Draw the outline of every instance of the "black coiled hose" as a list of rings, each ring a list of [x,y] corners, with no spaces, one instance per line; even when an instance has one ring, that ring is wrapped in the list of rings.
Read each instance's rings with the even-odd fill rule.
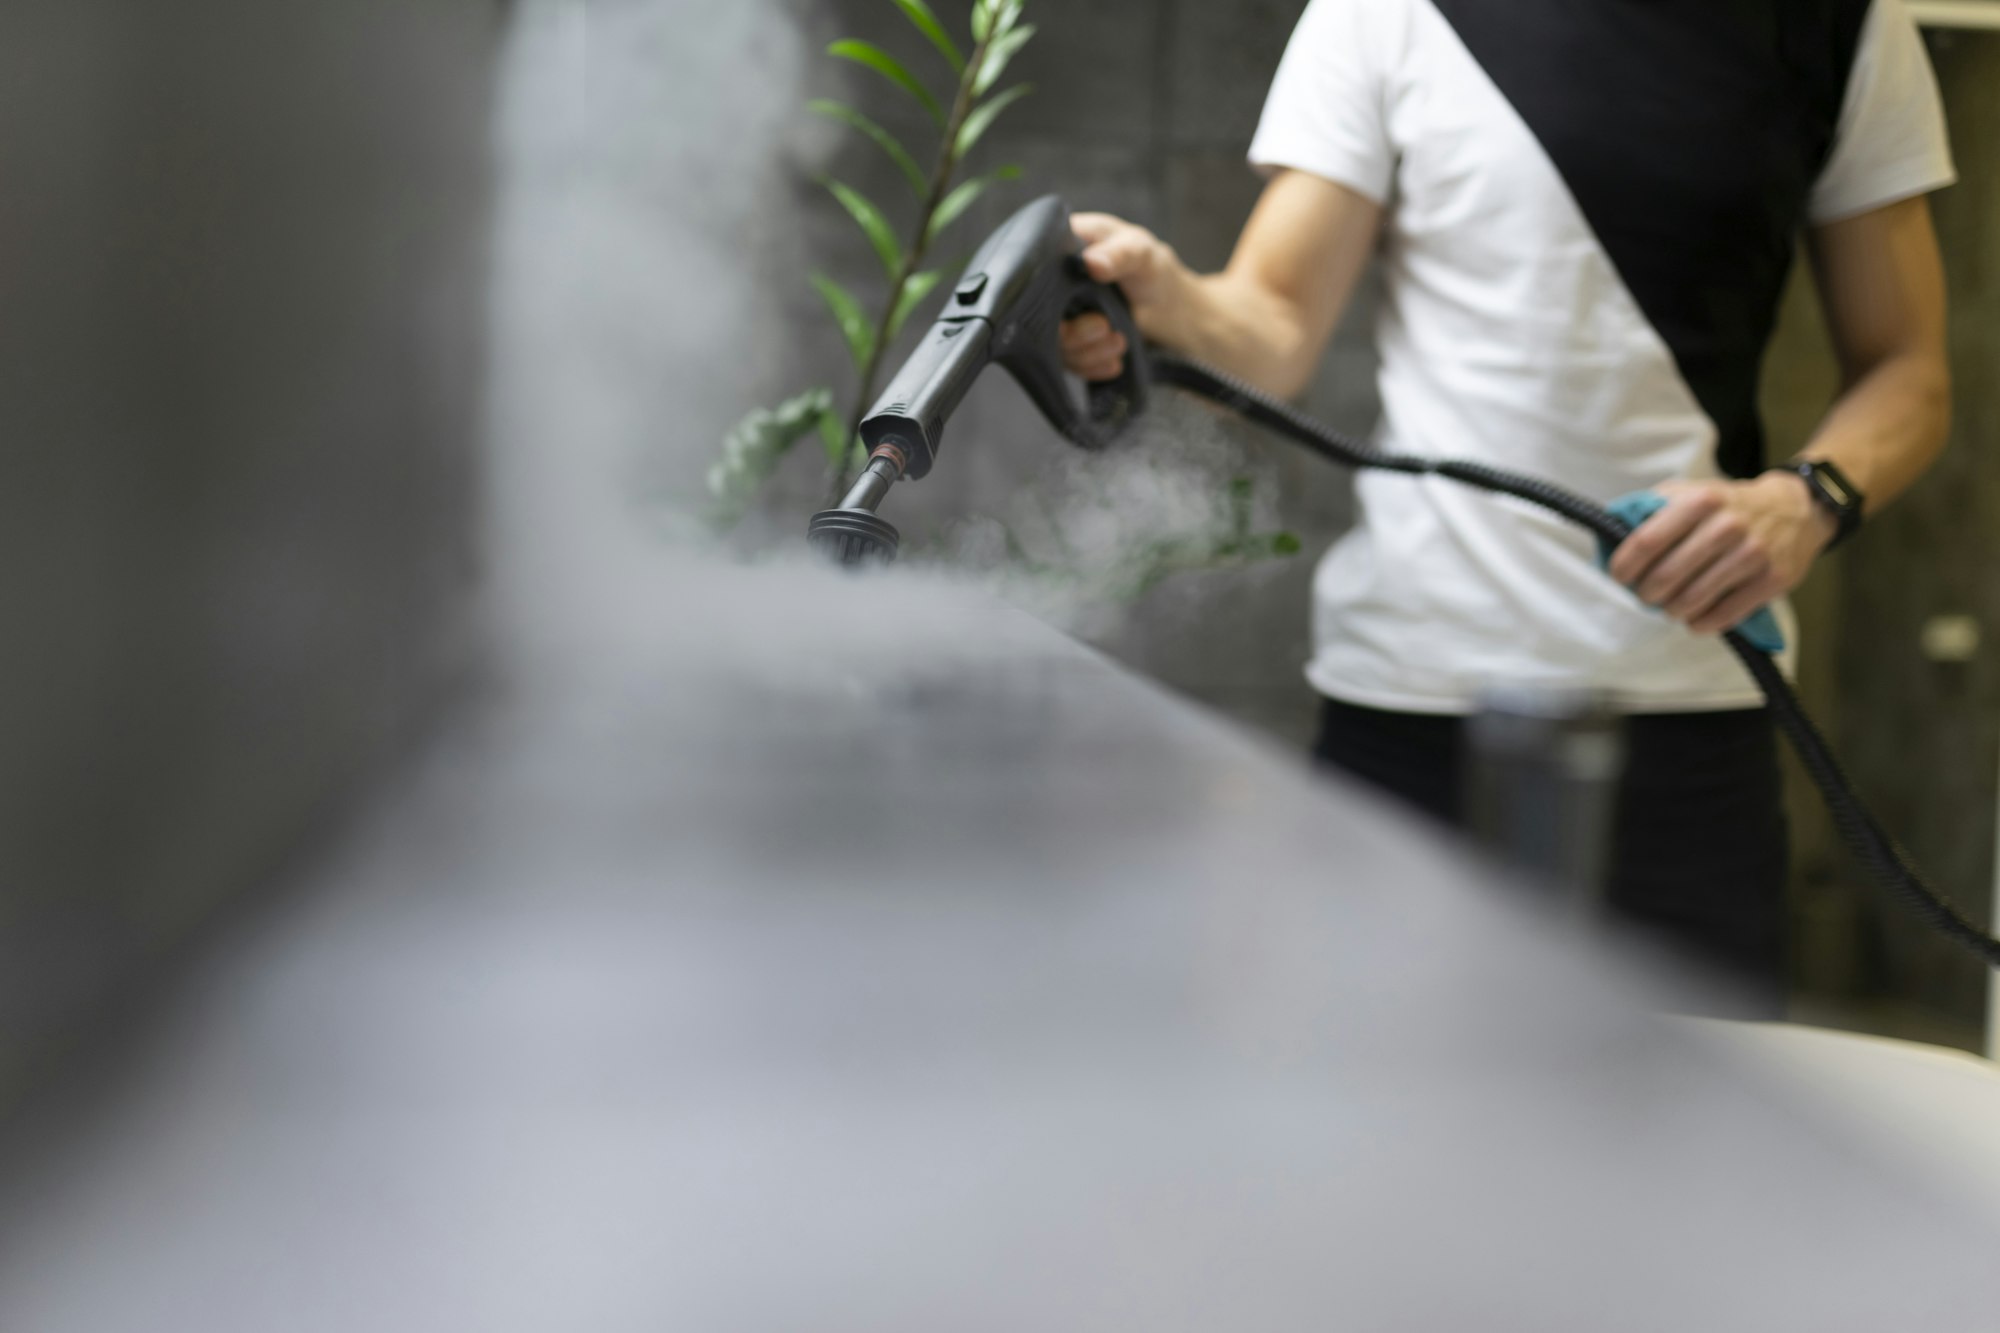
[[[1775,720],[1822,795],[1843,843],[1875,880],[1922,921],[1971,952],[1991,967],[2000,968],[2000,941],[1987,935],[1932,889],[1862,801],[1825,740],[1772,657],[1732,629],[1722,637],[1764,693]],[[1316,422],[1285,403],[1226,374],[1181,358],[1155,353],[1151,366],[1154,379],[1210,400],[1345,467],[1446,477],[1484,490],[1510,495],[1561,515],[1615,546],[1631,533],[1631,526],[1602,506],[1547,481],[1472,462],[1383,453]]]

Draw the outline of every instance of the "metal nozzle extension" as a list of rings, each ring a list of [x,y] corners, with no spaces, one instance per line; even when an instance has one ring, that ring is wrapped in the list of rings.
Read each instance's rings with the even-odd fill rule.
[[[877,510],[890,489],[902,477],[902,468],[895,458],[878,449],[876,455],[848,493],[840,506],[841,510],[858,510],[872,513]]]

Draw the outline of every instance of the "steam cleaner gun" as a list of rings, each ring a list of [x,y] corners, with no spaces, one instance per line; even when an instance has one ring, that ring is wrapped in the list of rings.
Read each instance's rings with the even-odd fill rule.
[[[1080,244],[1062,199],[1049,195],[1025,207],[989,237],[969,263],[941,314],[859,428],[870,461],[840,507],[814,516],[808,533],[813,546],[844,564],[893,560],[900,544],[897,530],[876,512],[892,486],[902,479],[923,479],[934,467],[946,424],[975,380],[993,363],[1007,369],[1055,428],[1080,448],[1101,448],[1144,410],[1149,375],[1130,307],[1118,289],[1094,282],[1082,266]],[[1088,311],[1102,313],[1125,335],[1132,350],[1120,379],[1087,385],[1081,405],[1065,374],[1059,340],[1063,320]]]
[[[1006,367],[1057,430],[1082,448],[1102,448],[1144,410],[1150,383],[1165,383],[1210,400],[1344,467],[1440,476],[1493,493],[1506,494],[1559,514],[1591,532],[1609,550],[1629,536],[1635,525],[1609,507],[1547,481],[1476,462],[1385,453],[1315,422],[1279,399],[1196,362],[1145,350],[1123,293],[1089,278],[1063,201],[1050,195],[1028,205],[995,232],[973,258],[937,321],[860,427],[870,462],[839,508],[816,514],[808,528],[811,545],[834,560],[851,565],[894,561],[900,536],[876,511],[898,480],[923,478],[935,463],[945,426],[975,379],[993,362]],[[1771,648],[1741,626],[1721,636],[1766,696],[1773,717],[1823,797],[1842,841],[1875,881],[1922,921],[1998,969],[2000,944],[1935,892],[1861,799],[1774,659]],[[1101,312],[1126,339],[1129,350],[1120,379],[1086,386],[1080,405],[1064,371],[1059,333],[1063,320],[1087,311]]]

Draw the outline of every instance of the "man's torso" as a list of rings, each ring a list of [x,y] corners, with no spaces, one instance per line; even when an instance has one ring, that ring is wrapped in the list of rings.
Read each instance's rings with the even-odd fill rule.
[[[1369,0],[1361,28],[1344,39],[1367,43],[1382,133],[1395,162],[1384,213],[1387,301],[1379,329],[1384,442],[1400,449],[1503,463],[1604,500],[1666,480],[1755,474],[1765,451],[1755,403],[1760,367],[1809,197],[1834,145],[1868,0]],[[1656,615],[1596,569],[1591,539],[1555,517],[1445,481],[1376,475],[1358,483],[1364,521],[1332,551],[1316,577],[1317,653],[1309,674],[1323,693],[1376,707],[1463,712],[1483,685],[1499,680],[1599,687],[1646,712],[1753,706],[1758,694],[1725,649]]]

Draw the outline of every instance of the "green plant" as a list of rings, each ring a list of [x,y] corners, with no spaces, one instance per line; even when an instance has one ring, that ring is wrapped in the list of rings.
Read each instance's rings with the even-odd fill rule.
[[[829,55],[867,68],[918,103],[939,126],[939,138],[929,172],[897,137],[854,106],[830,100],[813,100],[808,109],[865,136],[896,165],[917,200],[911,227],[900,234],[885,211],[860,190],[831,177],[822,183],[854,221],[881,262],[887,285],[872,314],[863,300],[822,272],[810,278],[847,344],[859,385],[843,413],[832,389],[811,389],[775,409],[754,410],[732,430],[708,476],[711,526],[724,531],[740,521],[758,491],[799,441],[817,432],[827,453],[829,503],[838,503],[859,454],[858,428],[898,336],[913,313],[949,275],[949,266],[926,267],[938,241],[990,187],[1021,176],[1018,167],[1002,166],[962,181],[959,171],[972,151],[1005,110],[1031,91],[1025,84],[996,90],[1008,66],[1031,39],[1036,29],[1022,22],[1024,0],[974,0],[969,14],[971,49],[964,53],[925,0],[891,0],[952,70],[956,83],[948,105],[936,98],[926,83],[879,46],[847,38],[830,44]]]

